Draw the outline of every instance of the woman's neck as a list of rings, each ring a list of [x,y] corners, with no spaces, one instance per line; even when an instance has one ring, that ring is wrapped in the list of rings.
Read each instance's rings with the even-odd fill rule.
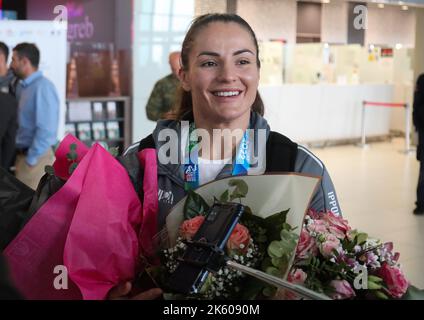
[[[203,143],[199,156],[205,159],[215,160],[233,158],[236,152],[236,149],[243,137],[244,132],[249,127],[250,113],[249,111],[246,116],[241,117],[233,121],[225,122],[216,122],[208,121],[207,119],[195,118],[196,129],[202,129],[206,130],[209,136],[210,145],[209,148]]]

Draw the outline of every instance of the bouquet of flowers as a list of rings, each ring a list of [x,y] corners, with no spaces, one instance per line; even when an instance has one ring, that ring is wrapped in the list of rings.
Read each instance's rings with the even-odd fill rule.
[[[423,292],[409,285],[398,264],[399,254],[393,252],[393,244],[371,239],[364,233],[352,230],[345,220],[330,213],[318,213],[311,211],[304,217],[308,202],[319,179],[293,174],[285,175],[253,176],[225,179],[211,183],[212,189],[201,188],[189,193],[185,201],[177,204],[167,218],[166,239],[158,249],[151,240],[157,232],[157,175],[155,149],[146,149],[135,155],[135,160],[145,172],[143,179],[144,199],[140,201],[135,186],[124,166],[99,144],[89,148],[70,135],[62,141],[56,152],[56,163],[49,170],[31,202],[30,192],[24,194],[21,208],[35,202],[33,214],[24,212],[25,221],[3,238],[2,244],[7,245],[3,253],[9,262],[12,278],[24,296],[30,299],[104,299],[111,288],[134,277],[153,273],[155,283],[167,291],[167,277],[171,275],[179,262],[178,258],[185,250],[186,244],[198,230],[213,201],[209,195],[217,194],[215,201],[224,202],[243,201],[249,205],[230,236],[224,253],[231,259],[245,266],[260,270],[335,299],[346,298],[391,298],[424,299]],[[294,298],[293,294],[275,288],[224,265],[219,271],[209,275],[200,292],[187,298],[204,299]],[[70,280],[65,291],[55,288],[57,266],[65,267]],[[3,190],[23,190],[19,183],[6,175],[1,178]],[[0,216],[0,225],[11,225],[5,214]],[[142,276],[140,289],[150,285]],[[154,254],[159,250],[160,263],[157,267]],[[145,260],[155,264],[146,266]],[[182,213],[174,216],[173,212]]]
[[[45,177],[48,181],[60,179],[56,186],[40,196],[38,209],[13,239],[8,244],[3,253],[9,264],[13,282],[26,299],[105,299],[110,289],[129,279],[133,279],[136,273],[139,252],[149,248],[144,244],[150,235],[148,219],[155,207],[145,201],[141,203],[126,169],[114,157],[110,152],[98,144],[89,148],[69,134],[61,143],[56,151],[56,160],[52,168],[48,168]],[[145,166],[147,173],[144,178],[156,177],[156,157],[154,149],[140,155],[140,162]],[[63,272],[57,276],[58,265]]]
[[[335,215],[331,212],[317,212],[310,210],[306,216],[298,245],[296,251],[295,259],[288,278],[290,282],[303,285],[315,291],[325,293],[333,299],[348,299],[352,298],[373,299],[401,298],[407,292],[409,284],[398,263],[399,253],[393,251],[393,246],[391,242],[384,243],[379,240],[371,238],[365,233],[356,230],[352,230],[347,221],[341,217]],[[290,293],[288,297],[294,297]]]
[[[225,252],[228,258],[245,266],[262,270],[270,274],[276,275],[282,278],[286,278],[291,260],[293,260],[298,237],[286,220],[289,209],[276,213],[265,218],[260,217],[251,212],[250,208],[246,206],[246,211],[232,232],[226,245]],[[145,269],[151,274],[161,275],[157,280],[160,286],[166,290],[169,276],[175,271],[179,263],[179,259],[184,253],[187,248],[186,242],[192,239],[205,219],[209,206],[205,200],[197,193],[190,191],[184,205],[184,220],[179,228],[177,239],[173,245],[163,245],[159,253],[161,262],[160,271],[155,267]],[[180,295],[170,294],[169,298],[218,299],[250,299],[266,297],[272,297],[275,293],[275,289],[256,279],[248,277],[239,271],[223,266],[217,273],[209,275],[200,292],[184,297]],[[226,190],[216,201],[223,203],[230,202],[236,199],[240,200],[246,196],[248,189],[247,183],[240,179],[231,179],[228,186],[234,190]]]
[[[402,271],[398,262],[399,254],[394,252],[392,242],[384,243],[379,240],[370,238],[366,233],[351,229],[347,221],[331,212],[316,212],[310,209],[305,217],[299,237],[292,226],[285,222],[290,208],[265,218],[254,215],[247,206],[247,210],[233,231],[227,243],[225,252],[229,258],[245,266],[260,270],[277,277],[284,279],[293,284],[302,286],[333,299],[396,299],[405,297],[409,288],[415,294],[422,295],[419,290],[411,286]],[[171,294],[169,298],[215,299],[256,299],[261,298],[298,299],[298,295],[285,289],[277,289],[224,265],[217,273],[209,275],[200,292],[183,297]],[[172,245],[161,249],[160,253],[161,261],[160,272],[154,272],[161,275],[160,286],[166,290],[168,277],[175,271],[187,247],[186,242],[192,239],[205,219],[209,206],[201,196],[191,191],[186,199],[184,207],[184,220],[179,228],[176,242]],[[233,191],[227,190],[215,201],[226,202],[244,198],[248,191],[248,186],[242,179],[229,180],[229,186]],[[407,295],[412,298],[411,292]]]

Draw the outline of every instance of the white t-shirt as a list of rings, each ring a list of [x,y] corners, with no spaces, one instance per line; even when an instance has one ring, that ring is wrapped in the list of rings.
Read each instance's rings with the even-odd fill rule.
[[[199,186],[214,180],[224,167],[224,166],[232,161],[231,158],[219,160],[214,160],[204,159],[200,157],[198,158],[199,172]],[[260,158],[259,162],[261,165],[254,167],[248,168],[248,175],[260,175],[264,174],[266,165],[266,145],[264,144],[260,146],[259,158]],[[186,145],[188,141],[189,127],[184,125],[181,130],[181,136],[182,140],[181,147],[181,152],[183,156],[183,159],[185,159]]]
[[[219,174],[226,164],[230,163],[232,159],[231,158],[219,160],[213,160],[205,159],[200,157],[198,158],[199,180],[199,185],[202,185],[207,183],[215,179],[218,174]]]

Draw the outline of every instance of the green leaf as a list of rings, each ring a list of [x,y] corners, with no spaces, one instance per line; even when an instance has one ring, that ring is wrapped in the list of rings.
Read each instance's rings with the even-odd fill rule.
[[[274,287],[273,287],[268,286],[263,289],[263,295],[267,297],[273,297],[275,294],[277,289]]]
[[[229,200],[229,190],[227,190],[221,194],[220,199],[221,202],[228,202]]]
[[[365,243],[368,238],[368,234],[364,233],[358,233],[355,238],[356,238],[356,243],[357,245],[361,245]]]
[[[369,275],[368,277],[368,281],[373,281],[371,282],[378,283],[383,282],[383,279],[379,277],[373,275]]]
[[[76,152],[74,151],[70,151],[72,152],[67,153],[67,155],[66,155],[68,160],[72,161],[76,161],[78,156]]]
[[[424,290],[418,288],[414,286],[410,285],[408,288],[407,292],[405,294],[401,299],[404,300],[424,300]]]
[[[77,147],[77,144],[73,143],[71,144],[70,145],[70,150],[72,151],[76,151]]]
[[[119,154],[119,147],[112,147],[108,149],[108,151],[112,156],[116,158]]]
[[[254,300],[257,298],[258,294],[262,292],[263,289],[267,286],[264,282],[253,277],[248,276],[244,283],[245,283],[243,286],[243,290],[241,290],[241,295],[240,299],[245,300]]]
[[[287,263],[286,262],[286,258],[285,260],[282,256],[282,258],[277,258],[275,257],[271,258],[272,265],[277,268],[281,270]]]
[[[47,165],[46,165],[44,169],[45,173],[46,173],[50,175],[54,175],[55,174],[53,166]]]
[[[185,220],[193,218],[199,215],[205,215],[208,210],[209,210],[209,206],[203,198],[198,194],[192,190],[190,190],[189,189],[187,198],[184,205],[184,216]]]
[[[284,225],[286,221],[287,214],[289,211],[289,209],[282,211],[274,214],[268,217],[264,220],[264,224],[267,231],[267,236],[268,234],[269,241],[275,240],[279,240],[281,239],[280,234],[281,231],[284,227]]]
[[[245,198],[248,192],[248,187],[247,183],[243,180],[239,179],[231,179],[228,184],[229,184],[230,187],[235,187],[233,191],[230,196],[230,201],[232,201],[237,198]]]
[[[69,174],[72,174],[75,169],[76,169],[78,165],[79,164],[75,162],[70,165],[68,170]]]
[[[271,258],[280,258],[282,257],[284,253],[284,249],[282,246],[280,241],[272,241],[268,247],[268,253]]]
[[[375,291],[374,293],[377,298],[386,300],[390,298],[389,297],[381,291]]]
[[[276,268],[271,266],[272,267],[268,267],[265,272],[268,274],[272,275],[276,277],[280,277],[281,275],[279,269]]]
[[[373,281],[368,281],[367,284],[369,290],[378,290],[382,288],[382,285],[381,285],[377,283],[371,282]]]
[[[264,272],[268,267],[273,266],[273,264],[270,257],[265,257],[262,262],[261,267],[261,268]]]

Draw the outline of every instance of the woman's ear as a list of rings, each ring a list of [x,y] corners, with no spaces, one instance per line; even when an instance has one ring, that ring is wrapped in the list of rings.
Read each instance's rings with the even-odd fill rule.
[[[180,68],[179,71],[178,77],[181,83],[182,88],[186,91],[188,92],[191,91],[191,86],[189,80],[189,76],[187,72],[182,68]]]

